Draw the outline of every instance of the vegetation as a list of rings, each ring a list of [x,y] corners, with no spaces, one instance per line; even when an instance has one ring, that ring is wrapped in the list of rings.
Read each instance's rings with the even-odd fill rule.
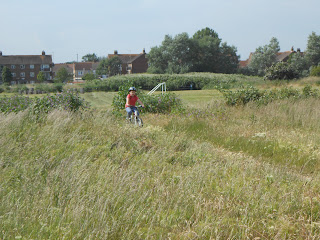
[[[184,110],[181,101],[175,94],[171,93],[167,93],[156,95],[148,95],[138,89],[137,90],[137,95],[145,105],[144,112],[157,113],[164,113],[181,112]],[[119,92],[118,90],[116,97],[115,95],[112,102],[113,110],[114,112],[118,113],[124,110],[129,87],[134,86],[131,82],[127,82],[119,87]]]
[[[152,47],[148,55],[148,62],[150,65],[148,72],[153,73],[174,73],[178,74],[190,72],[205,72],[228,73],[235,73],[238,67],[239,57],[236,53],[237,49],[233,46],[228,46],[227,43],[222,43],[218,35],[213,29],[205,28],[195,33],[191,39],[187,33],[179,34],[173,37],[166,35],[161,46]]]
[[[40,98],[36,97],[35,98],[31,98],[20,95],[15,95],[11,97],[7,97],[5,96],[0,98],[0,112],[7,114],[12,112],[17,113],[24,110],[29,109],[31,113],[37,115],[50,112],[55,109],[65,110],[75,112],[83,109],[87,107],[87,103],[80,98],[77,92],[73,92],[67,91],[69,92],[64,92],[51,95],[47,95]]]
[[[71,80],[72,80],[72,74],[69,73],[65,67],[61,67],[57,72],[55,78],[55,82],[61,83],[65,83]]]
[[[41,71],[40,71],[37,76],[37,80],[41,83],[42,83],[47,80],[45,74]]]
[[[145,128],[133,128],[107,111],[74,112],[52,110],[39,124],[25,112],[0,115],[0,151],[2,155],[0,159],[0,203],[0,239],[9,239],[189,239],[316,239],[320,234],[319,160],[320,126],[319,119],[320,115],[318,98],[309,97],[296,99],[291,98],[273,101],[265,105],[248,104],[235,107],[229,106],[217,99],[198,105],[196,109],[189,108],[185,114],[143,114]],[[198,94],[203,91],[189,91],[190,94]]]
[[[111,58],[104,59],[100,62],[98,67],[97,68],[97,74],[102,75],[106,75],[110,77],[116,75],[120,74],[120,68],[122,63],[119,57],[115,56]]]
[[[320,64],[319,66],[315,66],[311,68],[310,76],[316,76],[320,77]]]
[[[10,84],[12,80],[12,74],[9,68],[5,66],[5,67],[2,68],[2,72],[1,75],[3,83],[8,84]]]
[[[275,64],[274,64],[270,67],[266,69],[265,75],[265,79],[272,80],[290,80],[295,79],[299,77],[299,74],[296,69],[292,67],[289,63],[285,62],[279,62]]]
[[[85,62],[98,62],[99,60],[99,59],[95,53],[91,54],[89,53],[82,57],[82,61]]]

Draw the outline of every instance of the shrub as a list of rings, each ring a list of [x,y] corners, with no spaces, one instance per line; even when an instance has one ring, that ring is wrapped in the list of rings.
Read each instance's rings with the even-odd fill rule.
[[[150,95],[146,94],[137,87],[137,94],[143,103],[144,103],[145,107],[144,111],[154,113],[167,113],[172,112],[183,111],[182,101],[174,94],[170,93]],[[124,110],[129,88],[135,85],[129,81],[118,87],[119,89],[118,93],[113,99],[112,105],[115,113],[119,113],[119,112]]]
[[[318,66],[314,66],[312,67],[310,72],[310,76],[320,76],[320,65]]]
[[[264,92],[262,92],[255,88],[251,86],[245,89],[241,89],[233,92],[232,91],[228,91],[222,90],[223,95],[226,99],[226,104],[229,105],[233,106],[234,105],[244,105],[249,102],[252,101],[256,101],[260,99],[263,96]]]
[[[240,105],[244,105],[250,102],[255,102],[259,104],[267,104],[275,100],[287,99],[291,98],[298,99],[312,97],[319,97],[320,95],[318,89],[312,89],[311,86],[306,86],[301,93],[298,89],[288,88],[274,89],[270,91],[262,91],[252,87],[235,91],[229,91],[221,90],[226,100],[226,104],[231,106]]]
[[[88,103],[87,103],[81,98],[80,98],[78,93],[71,92],[64,92],[51,95],[47,95],[41,98],[35,97],[36,98],[31,98],[19,95],[17,95],[10,97],[6,97],[0,98],[0,111],[4,113],[9,113],[14,112],[16,113],[30,108],[30,112],[34,114],[47,113],[55,109],[61,109],[74,112],[77,111],[82,110],[88,107]]]
[[[284,62],[279,62],[275,64],[274,64],[266,70],[265,79],[272,80],[280,79],[281,80],[291,80],[299,77],[299,75],[296,71],[296,70],[291,67],[288,63]]]

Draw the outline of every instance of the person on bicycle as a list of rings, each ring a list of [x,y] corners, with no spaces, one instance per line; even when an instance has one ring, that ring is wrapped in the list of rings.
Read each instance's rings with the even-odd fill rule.
[[[130,118],[133,112],[134,111],[137,116],[139,116],[139,112],[136,106],[135,105],[137,101],[141,104],[142,107],[144,107],[144,105],[141,101],[136,94],[136,88],[134,87],[130,87],[129,89],[129,93],[126,98],[126,102],[125,107],[127,114],[127,119],[131,119]]]

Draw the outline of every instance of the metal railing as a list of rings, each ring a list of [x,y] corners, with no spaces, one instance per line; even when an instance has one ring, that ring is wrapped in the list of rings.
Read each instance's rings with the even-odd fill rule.
[[[150,95],[156,91],[160,86],[161,88],[161,93],[164,94],[162,93],[166,92],[166,83],[164,82],[162,83],[160,83],[151,90],[148,94],[149,95]]]

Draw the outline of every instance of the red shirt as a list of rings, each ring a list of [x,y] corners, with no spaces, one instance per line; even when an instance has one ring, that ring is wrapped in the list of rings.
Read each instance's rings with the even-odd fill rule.
[[[129,99],[129,105],[133,106],[135,106],[136,101],[139,99],[136,95],[132,96],[129,94],[127,95],[127,99]],[[125,107],[129,107],[131,106],[128,106],[126,103]]]

